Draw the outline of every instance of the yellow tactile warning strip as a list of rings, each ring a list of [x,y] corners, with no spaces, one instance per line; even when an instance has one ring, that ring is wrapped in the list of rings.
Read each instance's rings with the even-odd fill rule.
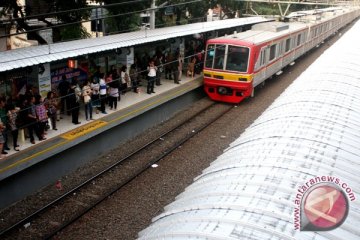
[[[77,128],[58,136],[64,140],[48,147],[31,155],[17,161],[0,169],[0,174],[31,160],[32,159],[41,155],[47,153],[76,139],[82,136],[90,133],[97,129],[99,129],[111,123],[113,123],[128,117],[135,115],[139,112],[149,109],[153,106],[158,105],[167,101],[171,99],[176,96],[194,89],[194,85],[199,84],[199,81],[193,81],[190,85],[177,91],[173,92],[151,102],[145,105],[141,106],[141,105],[136,108],[132,111],[126,113],[109,121],[100,120],[96,120],[90,123]],[[132,106],[136,106],[136,104]]]
[[[85,125],[81,126],[66,133],[62,135],[60,136],[68,140],[72,140],[91,132],[104,126],[108,124],[107,122],[100,120],[96,120],[94,121],[89,123]]]

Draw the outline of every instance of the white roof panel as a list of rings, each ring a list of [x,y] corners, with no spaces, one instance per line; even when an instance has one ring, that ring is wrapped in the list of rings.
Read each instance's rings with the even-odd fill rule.
[[[165,207],[165,211],[153,219],[153,224],[138,234],[140,239],[277,239],[323,240],[328,239],[360,239],[360,201],[348,201],[350,208],[347,218],[341,226],[330,231],[304,231],[294,230],[294,202],[299,188],[311,179],[319,176],[336,177],[349,186],[356,197],[360,195],[359,173],[360,169],[360,67],[360,46],[357,42],[360,37],[360,20],[338,41],[319,58],[220,156],[172,203]]]
[[[245,18],[230,19],[218,21],[197,23],[150,30],[133,32],[113,35],[98,38],[88,39],[84,39],[47,45],[37,46],[0,52],[0,72],[32,65],[63,59],[66,52],[66,58],[74,57],[82,55],[125,47],[177,37],[191,35],[197,33],[201,33],[209,31],[234,27],[249,24],[267,21],[269,21],[262,17],[251,17]],[[37,58],[36,62],[32,62],[31,58]]]

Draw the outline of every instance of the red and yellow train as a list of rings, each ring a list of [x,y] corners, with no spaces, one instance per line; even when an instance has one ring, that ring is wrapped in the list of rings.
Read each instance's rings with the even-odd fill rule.
[[[304,16],[295,21],[285,23],[283,22],[267,22],[254,25],[251,30],[213,39],[207,41],[205,62],[204,63],[204,87],[207,94],[212,100],[233,103],[238,103],[248,97],[253,96],[255,87],[262,83],[267,79],[275,74],[280,74],[282,69],[291,63],[305,53],[321,43],[327,38],[344,26],[359,16],[359,9],[333,8],[317,12],[316,14]]]

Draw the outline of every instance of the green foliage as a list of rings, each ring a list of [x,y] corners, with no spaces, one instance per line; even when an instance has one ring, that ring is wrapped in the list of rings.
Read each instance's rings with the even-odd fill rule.
[[[79,8],[83,8],[87,7],[87,5],[86,0],[55,0],[55,6],[56,11],[74,10]],[[73,12],[69,12],[60,14],[56,14],[56,18],[62,21],[62,22],[69,23],[79,21],[86,19],[88,19],[90,15],[90,11],[71,11]]]
[[[108,34],[112,34],[124,32],[134,31],[139,29],[140,18],[139,14],[130,14],[132,15],[127,15],[123,16],[106,18],[105,20],[106,32]]]
[[[157,6],[165,2],[168,2],[168,5],[172,5],[184,3],[188,3],[182,5],[177,6],[177,7],[181,13],[180,16],[182,18],[177,21],[181,24],[191,22],[205,21],[208,9],[216,7],[218,3],[221,5],[223,10],[230,18],[234,16],[236,11],[241,9],[245,3],[239,1],[233,0],[220,0],[216,1],[212,0],[208,1],[201,0],[203,1],[193,2],[189,3],[192,0],[179,0],[175,1],[175,0],[170,1],[164,0],[157,0]],[[190,15],[189,19],[187,19],[185,14],[187,9]],[[170,18],[170,22],[174,20]]]
[[[257,14],[262,15],[280,15],[280,11],[278,5],[279,4],[271,3],[254,3],[256,2],[252,3],[252,8],[255,10]],[[288,15],[292,12],[298,11],[309,10],[316,8],[317,8],[317,6],[309,5],[302,5],[292,4],[289,9],[287,13]],[[287,4],[281,4],[282,8],[282,11],[285,11]],[[254,14],[249,8],[249,6],[247,6],[247,13]],[[319,8],[325,7],[327,6],[323,6],[319,5]]]
[[[257,13],[257,14],[262,15],[279,15],[279,9],[277,4],[259,3],[254,3],[253,2],[252,7]]]
[[[106,16],[105,24],[107,33],[115,33],[133,31],[136,29],[139,29],[140,19],[139,15],[141,11],[145,9],[150,8],[150,1],[140,1],[118,0],[97,0],[97,2],[104,3],[104,7],[108,12],[108,16]],[[116,3],[124,3],[120,5],[108,7],[105,6],[109,4],[114,4]]]
[[[78,39],[82,39],[90,37],[90,35],[86,30],[81,24],[74,24],[64,27],[59,28],[60,32],[61,40],[64,41],[74,40]]]
[[[89,19],[90,15],[90,11],[73,11],[56,15],[56,18],[65,24],[70,23],[70,25],[64,26],[59,28],[59,34],[53,34],[56,36],[60,36],[60,39],[54,39],[62,41],[86,38],[90,37],[90,35],[79,22],[85,20]],[[56,11],[62,11],[75,9],[80,8],[85,8],[87,5],[86,0],[55,0]]]

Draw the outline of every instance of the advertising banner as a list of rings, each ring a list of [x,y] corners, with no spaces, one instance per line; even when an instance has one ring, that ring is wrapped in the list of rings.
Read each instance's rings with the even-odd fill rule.
[[[42,97],[46,97],[48,92],[51,91],[51,82],[50,67],[50,63],[43,63],[45,64],[40,64],[38,68],[38,73],[39,89],[39,93]]]

